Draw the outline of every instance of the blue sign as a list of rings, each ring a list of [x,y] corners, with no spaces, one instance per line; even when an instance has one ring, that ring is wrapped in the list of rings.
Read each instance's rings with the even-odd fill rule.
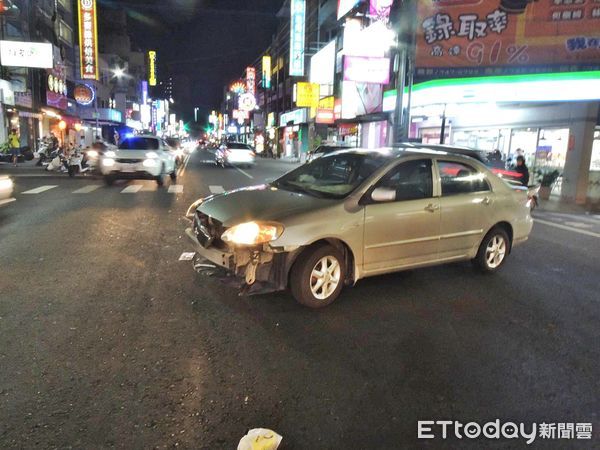
[[[290,39],[290,66],[289,70],[290,76],[304,76],[305,70],[305,36],[306,14],[306,0],[291,0],[291,17],[290,30],[291,34]]]

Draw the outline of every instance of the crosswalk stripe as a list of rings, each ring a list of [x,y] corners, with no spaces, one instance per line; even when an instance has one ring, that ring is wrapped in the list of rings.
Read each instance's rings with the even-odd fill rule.
[[[220,194],[225,192],[223,186],[210,185],[209,188],[211,193],[214,194]]]
[[[21,193],[23,194],[32,195],[41,193],[57,187],[59,187],[56,185],[46,185],[36,188]]]
[[[73,194],[87,194],[92,192],[100,188],[103,185],[89,185],[80,189],[73,191]]]
[[[183,185],[170,185],[168,191],[170,193],[175,194],[179,194],[183,193]]]
[[[124,188],[121,192],[121,194],[130,194],[139,192],[142,189],[143,185],[135,184],[137,185],[131,185]]]

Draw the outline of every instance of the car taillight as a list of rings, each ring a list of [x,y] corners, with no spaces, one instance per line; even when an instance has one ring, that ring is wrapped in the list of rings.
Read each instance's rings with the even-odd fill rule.
[[[500,169],[494,168],[493,167],[492,172],[501,177],[517,178],[521,178],[522,174],[518,172]]]

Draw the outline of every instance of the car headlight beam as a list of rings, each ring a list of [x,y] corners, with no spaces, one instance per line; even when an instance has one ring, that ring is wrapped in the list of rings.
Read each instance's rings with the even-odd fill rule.
[[[270,222],[255,222],[254,221],[240,224],[228,229],[221,237],[223,241],[234,244],[251,246],[271,242],[279,238],[285,229],[282,224]]]

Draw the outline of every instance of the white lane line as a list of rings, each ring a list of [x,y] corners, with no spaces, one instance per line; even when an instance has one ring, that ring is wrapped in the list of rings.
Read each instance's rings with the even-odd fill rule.
[[[1,200],[0,201],[0,206],[4,206],[5,205],[13,202],[17,200],[14,198],[7,198],[9,199]]]
[[[189,261],[193,260],[194,256],[195,256],[195,252],[183,252],[179,258],[179,261]]]
[[[139,185],[135,184],[137,185],[132,185],[128,186],[121,191],[121,194],[131,194],[139,192],[143,187],[143,185]]]
[[[44,185],[46,186],[41,186],[37,188],[22,192],[22,194],[32,195],[41,193],[57,187],[59,186],[57,185]]]
[[[583,229],[584,228],[593,228],[593,225],[585,223],[579,222],[564,222],[564,225],[569,226],[575,228]]]
[[[103,186],[101,185],[89,185],[82,188],[72,192],[74,194],[87,194],[93,192]]]
[[[209,189],[212,194],[220,194],[225,192],[223,186],[220,186],[213,185],[209,186]]]
[[[188,154],[185,159],[183,166],[180,168],[178,176],[179,176],[183,175],[187,167],[189,161],[192,155]]]
[[[168,191],[169,193],[174,194],[179,194],[183,193],[183,190],[184,186],[182,185],[170,185]]]
[[[251,179],[254,179],[254,177],[248,173],[243,170],[239,168],[234,166],[237,171],[238,171],[247,177]]]
[[[534,222],[561,229],[568,231],[594,237],[600,238],[600,233],[597,233],[586,230],[579,229],[556,223],[542,220],[538,219],[534,219]]]

